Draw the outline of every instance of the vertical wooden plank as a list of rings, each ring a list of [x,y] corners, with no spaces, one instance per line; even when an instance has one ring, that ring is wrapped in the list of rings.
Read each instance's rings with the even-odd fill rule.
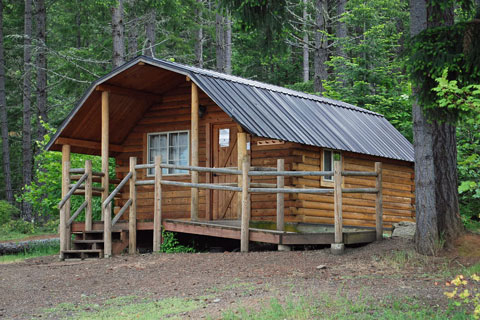
[[[276,212],[277,226],[277,230],[281,231],[285,231],[284,218],[284,206],[285,208],[284,199],[284,193],[277,193],[276,198]],[[284,188],[285,183],[284,182],[285,179],[284,176],[277,176],[277,188]],[[277,171],[284,171],[284,159],[277,159]]]
[[[112,233],[111,214],[112,202],[109,202],[104,208],[104,214],[103,212],[104,220],[104,256],[107,258],[112,256]]]
[[[250,165],[249,160],[246,155],[242,160],[242,199],[241,234],[241,252],[249,252],[249,233],[250,211],[250,194],[248,190],[250,186],[250,179],[248,173],[250,169]]]
[[[161,209],[162,201],[162,193],[161,195],[162,190],[161,181],[162,178],[161,163],[162,160],[160,155],[155,158],[155,174],[154,197],[155,197],[154,204],[154,219],[153,242],[153,251],[156,252],[160,251],[161,239],[161,233],[162,207]]]
[[[206,167],[213,167],[212,158],[212,125],[208,121],[205,125],[206,139]],[[206,205],[205,220],[212,220],[212,201],[213,193],[211,189],[206,189]],[[212,183],[212,173],[206,173],[206,183]]]
[[[90,160],[86,160],[85,163],[85,171],[88,175],[88,176],[85,182],[85,200],[87,204],[85,211],[85,231],[91,231],[92,229],[92,161]]]
[[[237,135],[237,161],[238,169],[242,171],[242,163],[243,159],[247,156],[247,133],[243,132],[238,132]],[[238,192],[237,199],[237,218],[241,220],[242,212],[242,194]],[[243,179],[241,175],[238,175],[238,187],[242,187],[242,179]]]
[[[101,150],[102,172],[105,174],[102,178],[102,184],[103,190],[101,199],[103,204],[109,194],[109,144],[109,91],[103,91],[101,98]],[[102,209],[102,220],[104,220],[103,213]]]
[[[375,162],[375,172],[377,173],[376,182],[376,188],[378,191],[376,195],[375,207],[376,209],[376,240],[379,241],[383,239],[383,207],[382,184],[382,162]]]
[[[334,209],[335,243],[343,243],[343,235],[342,231],[343,227],[342,210],[342,186],[341,165],[341,161],[334,161]]]
[[[132,174],[129,184],[129,197],[132,201],[131,205],[129,209],[129,254],[136,254],[136,207],[137,203],[136,188],[135,184],[137,179],[137,175],[135,167],[137,163],[137,157],[130,157],[129,160],[130,171]]]
[[[68,250],[68,246],[70,233],[67,224],[68,219],[69,221],[69,213],[67,217],[67,206],[69,205],[69,201],[67,201],[60,210],[60,220],[59,224],[60,242],[60,259],[64,260],[63,251]],[[70,174],[69,176],[70,164],[69,160],[62,163],[62,199],[64,198],[63,190],[66,189],[68,193],[69,180]]]
[[[70,188],[70,175],[69,171],[70,169],[71,149],[70,145],[62,145],[62,167],[68,161],[68,170],[62,173],[62,198],[67,194]],[[69,220],[71,212],[71,201],[69,200],[65,203],[64,208],[65,223]],[[71,227],[65,224],[65,229],[67,239],[65,249],[68,250],[71,248],[70,233]]]
[[[192,80],[191,85],[191,154],[192,166],[199,166],[199,128],[198,124],[199,118],[199,108],[198,87]],[[198,188],[191,188],[191,220],[194,221],[198,220],[199,198],[199,192]],[[192,183],[198,183],[198,171],[191,171],[191,177]]]

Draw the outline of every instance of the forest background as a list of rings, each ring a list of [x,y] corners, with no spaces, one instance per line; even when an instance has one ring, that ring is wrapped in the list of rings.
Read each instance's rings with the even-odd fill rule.
[[[408,139],[412,142],[412,89],[410,43],[410,2],[403,0],[286,0],[280,1],[216,0],[26,0],[0,2],[0,117],[2,132],[2,165],[0,169],[0,198],[20,208],[15,219],[41,223],[59,218],[57,206],[61,193],[61,156],[57,153],[44,153],[42,147],[70,111],[92,81],[140,54],[215,70],[345,101],[382,114]],[[460,117],[457,126],[457,166],[459,178],[459,200],[462,219],[467,226],[477,225],[480,218],[480,126],[478,117]],[[465,94],[465,88],[472,83],[451,82],[443,72],[437,72],[438,103],[447,104]],[[475,15],[474,6],[467,7],[458,5],[455,9],[455,23],[472,21]],[[465,100],[474,99],[478,109],[480,90],[477,86]],[[86,156],[73,156],[72,167],[81,167]],[[92,157],[95,167],[100,168],[99,160]]]

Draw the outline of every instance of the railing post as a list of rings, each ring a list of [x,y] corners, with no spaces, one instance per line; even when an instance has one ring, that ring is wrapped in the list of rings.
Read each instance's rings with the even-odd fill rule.
[[[63,251],[68,250],[69,234],[68,230],[67,221],[69,220],[69,216],[67,216],[67,208],[69,205],[70,201],[67,201],[60,209],[60,221],[59,225],[60,241],[60,259],[62,260],[64,259],[63,255]],[[62,163],[62,200],[68,191],[70,172],[69,174],[70,168],[70,163],[71,162],[67,161]]]
[[[70,185],[70,172],[71,146],[69,145],[62,145],[62,168],[66,167],[64,166],[65,162],[68,162],[68,170],[63,172],[62,177],[62,200],[66,196],[69,191]],[[69,250],[71,246],[70,239],[70,232],[71,228],[65,223],[70,219],[71,202],[69,199],[64,205],[65,227],[65,232],[67,232],[66,236],[68,240],[66,242],[65,250]]]
[[[90,160],[86,160],[85,163],[85,173],[89,175],[85,181],[85,200],[87,204],[85,211],[85,231],[91,231],[92,229],[92,161]]]
[[[250,165],[249,160],[247,156],[245,156],[242,161],[242,206],[241,229],[241,252],[249,252],[249,233],[250,211],[250,194],[248,190],[250,186],[250,179],[248,173],[250,170]]]
[[[341,161],[334,161],[334,226],[335,232],[334,239],[335,243],[331,244],[331,252],[334,254],[341,254],[344,252],[343,233],[342,205],[342,188]]]
[[[111,201],[103,208],[104,226],[104,256],[107,258],[112,256],[112,236],[111,213],[112,203]]]
[[[285,203],[284,201],[285,197],[285,193],[278,192],[276,195],[276,223],[278,231],[285,231],[285,222],[284,217]],[[285,176],[277,176],[277,184],[276,188],[284,188],[285,184]],[[277,171],[284,171],[285,167],[284,163],[284,159],[277,159]],[[290,251],[290,247],[285,245],[279,244],[278,247],[278,251]]]
[[[161,162],[162,160],[160,155],[155,158],[155,171],[154,200],[154,219],[153,242],[153,251],[156,252],[160,251],[161,237],[161,229],[162,213],[161,209],[162,199],[162,194],[161,192],[162,188],[161,183],[162,175]]]
[[[199,164],[199,106],[198,87],[192,80],[191,85],[191,158],[192,166],[198,166]],[[199,201],[199,188],[191,188],[191,221],[198,221]],[[191,171],[191,183],[198,183],[199,172],[195,171]]]
[[[375,162],[375,172],[377,173],[376,182],[375,188],[377,189],[375,205],[376,211],[376,240],[379,241],[383,239],[383,206],[382,183],[382,162]]]
[[[137,157],[130,157],[129,163],[130,167],[130,172],[132,175],[130,179],[129,190],[129,196],[132,202],[129,209],[129,254],[136,254],[136,201],[137,203],[136,194],[136,185],[135,185],[137,178],[136,171],[135,167],[137,163]]]
[[[242,163],[244,157],[248,155],[247,146],[247,133],[242,131],[237,133],[237,162],[238,170],[242,170]],[[242,201],[242,197],[241,193],[238,193],[237,198],[237,206],[236,211],[237,219],[241,220]],[[242,176],[238,174],[238,187],[242,187]]]
[[[109,91],[102,91],[101,100],[101,156],[103,177],[101,178],[103,191],[101,199],[102,203],[106,200],[109,194]],[[103,213],[102,209],[102,220],[104,220]]]

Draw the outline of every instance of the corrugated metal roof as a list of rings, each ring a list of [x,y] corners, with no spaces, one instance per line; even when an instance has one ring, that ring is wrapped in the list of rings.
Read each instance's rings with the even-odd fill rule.
[[[242,78],[162,60],[145,57],[139,57],[125,65],[131,65],[140,61],[173,71],[189,75],[194,82],[232,118],[248,131],[257,136],[294,142],[333,149],[360,153],[413,162],[414,153],[412,144],[402,135],[380,114],[343,102]],[[100,84],[125,69],[121,67],[109,75],[100,79],[94,85]]]

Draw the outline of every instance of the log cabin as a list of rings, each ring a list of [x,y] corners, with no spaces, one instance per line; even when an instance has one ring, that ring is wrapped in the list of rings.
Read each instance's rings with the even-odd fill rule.
[[[382,172],[380,182],[375,176],[361,175],[345,176],[341,182],[341,188],[377,188],[380,194],[381,228],[391,228],[394,222],[415,220],[413,146],[382,115],[347,103],[221,73],[148,57],[140,56],[126,63],[93,83],[53,136],[46,149],[50,151],[62,151],[63,172],[62,195],[81,194],[85,196],[84,206],[76,211],[86,210],[85,224],[72,221],[68,199],[63,211],[64,237],[68,237],[70,232],[80,234],[75,248],[84,254],[93,249],[81,244],[104,240],[104,221],[91,221],[91,196],[99,195],[104,203],[109,198],[109,188],[123,189],[112,197],[114,203],[112,211],[118,232],[116,252],[128,245],[131,253],[135,252],[137,238],[153,230],[155,240],[160,225],[167,230],[240,239],[240,231],[234,223],[214,225],[218,222],[239,221],[242,214],[242,197],[238,191],[190,187],[175,185],[163,185],[159,196],[154,185],[131,182],[156,180],[155,159],[161,156],[161,179],[196,184],[210,184],[241,187],[243,176],[186,170],[181,168],[193,167],[241,169],[242,159],[247,159],[251,168],[277,169],[278,158],[283,160],[279,170],[309,172],[331,172],[331,175],[285,175],[281,184],[290,188],[334,189],[334,162],[338,161],[342,171],[372,171],[380,163]],[[284,223],[308,225],[334,225],[336,202],[334,193],[287,193],[280,200],[276,193],[252,193],[248,198],[249,221],[277,222],[280,209]],[[378,227],[376,215],[378,196],[370,193],[344,193],[339,204],[343,226],[368,229]],[[102,171],[80,180],[71,174],[92,172],[91,167],[80,170],[69,168],[70,153],[102,156]],[[263,241],[284,244],[287,238],[277,233],[263,234],[261,229],[251,228],[250,241]],[[251,185],[279,187],[279,177],[257,175],[248,180]],[[75,180],[91,187],[89,191],[73,190],[70,183]],[[108,179],[109,158],[115,158],[115,180]],[[65,254],[74,252],[70,243],[65,243],[62,249]],[[157,206],[162,215],[156,228],[154,216]],[[91,188],[92,181],[101,181],[101,188]],[[99,237],[85,233],[98,231]],[[102,220],[111,221],[110,213]],[[310,243],[321,241],[309,238]]]

